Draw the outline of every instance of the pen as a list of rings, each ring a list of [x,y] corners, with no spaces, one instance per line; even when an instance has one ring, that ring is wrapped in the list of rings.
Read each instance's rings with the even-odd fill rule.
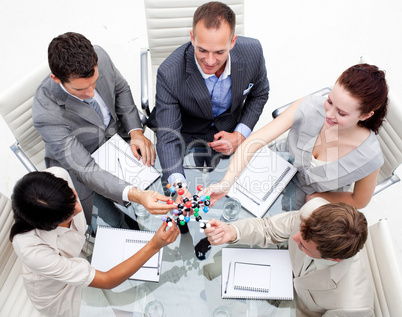
[[[232,262],[230,262],[229,265],[228,273],[226,281],[225,289],[224,293],[226,294],[227,292],[228,284],[230,275],[230,271]]]
[[[122,167],[119,157],[117,159],[119,166],[123,179],[125,179],[125,178]]]
[[[258,202],[249,195],[242,190],[244,188],[240,187],[242,188],[239,188],[240,184],[237,188],[239,192],[245,196],[257,205],[259,206],[261,204]]]

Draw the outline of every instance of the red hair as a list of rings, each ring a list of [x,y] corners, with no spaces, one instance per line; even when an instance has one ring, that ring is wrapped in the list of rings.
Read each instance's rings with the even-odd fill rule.
[[[359,126],[366,127],[377,134],[386,116],[388,103],[388,88],[385,77],[385,72],[378,69],[378,67],[374,65],[364,64],[359,64],[351,67],[344,71],[337,81],[337,83],[347,90],[353,97],[359,100],[361,113],[366,114],[374,111],[373,116],[363,121],[359,121]]]

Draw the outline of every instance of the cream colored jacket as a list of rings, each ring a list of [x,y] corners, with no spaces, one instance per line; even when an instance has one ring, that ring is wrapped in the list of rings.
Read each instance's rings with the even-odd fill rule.
[[[260,218],[245,219],[233,223],[239,230],[240,235],[237,244],[243,244],[256,245],[263,248],[273,244],[277,244],[288,240],[289,249],[294,277],[294,285],[297,301],[297,316],[307,316],[311,317],[320,316],[332,317],[347,316],[374,316],[374,289],[369,276],[369,266],[360,253],[351,258],[342,261],[335,265],[311,272],[305,275],[301,272],[306,254],[299,249],[297,244],[292,238],[299,230],[302,216],[306,218],[318,207],[329,202],[320,198],[315,198],[304,205],[300,211],[287,212],[279,214],[273,217],[260,219]]]

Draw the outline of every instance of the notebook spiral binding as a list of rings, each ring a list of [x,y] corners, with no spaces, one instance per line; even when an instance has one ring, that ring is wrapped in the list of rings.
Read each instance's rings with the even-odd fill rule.
[[[261,200],[265,201],[273,191],[276,187],[283,179],[290,169],[290,167],[286,167],[286,168],[278,178],[272,186],[263,197],[263,199]],[[277,196],[279,196],[280,192],[279,192]]]
[[[267,300],[267,298],[258,297],[254,296],[244,296],[236,295],[236,297],[229,297],[221,298],[225,300],[237,299],[241,299],[258,300]],[[293,300],[293,299],[289,297],[275,297],[274,301],[275,300]],[[271,300],[273,299],[268,299]]]
[[[98,225],[99,228],[103,228],[113,230],[118,230],[129,231],[133,231],[133,229],[120,228],[112,227],[104,225]],[[138,230],[134,230],[139,233],[145,233],[154,234],[157,232],[155,231]],[[132,239],[127,239],[130,240],[134,240]]]
[[[132,239],[126,239],[126,241],[124,242],[129,243],[141,243],[146,244],[150,241],[146,240]]]
[[[250,287],[235,285],[234,288],[236,289],[252,291],[268,293],[269,291],[269,289],[261,288]]]

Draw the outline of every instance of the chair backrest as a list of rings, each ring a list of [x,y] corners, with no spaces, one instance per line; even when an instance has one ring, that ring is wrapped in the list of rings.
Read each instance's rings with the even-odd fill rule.
[[[21,273],[21,268],[22,264],[15,253],[12,244],[9,240],[9,235],[11,227],[13,223],[13,216],[11,208],[11,201],[0,192],[0,316],[42,316],[34,307],[29,299],[24,287]]]
[[[402,313],[402,279],[400,269],[395,256],[393,244],[386,219],[380,221],[369,227],[369,235],[365,247],[362,251],[366,253],[370,267],[375,290],[375,317],[398,316]]]
[[[44,158],[45,154],[45,145],[42,138],[33,126],[32,113],[32,107],[33,97],[37,88],[44,78],[51,73],[47,64],[44,64],[12,87],[0,95],[0,113],[17,140],[21,149],[39,171],[45,168]]]
[[[381,182],[391,176],[396,168],[402,163],[402,124],[401,126],[402,118],[402,103],[394,96],[390,88],[388,97],[389,99],[388,112],[385,121],[379,131],[377,138],[379,141],[384,157],[384,164],[381,168],[378,178],[378,182]],[[366,63],[373,64],[368,57],[362,56],[360,59],[360,63]]]
[[[157,67],[177,48],[190,40],[190,31],[192,27],[192,20],[195,10],[204,3],[208,2],[208,0],[174,0],[170,1],[150,0],[144,0],[146,17],[149,50],[151,55],[152,73],[156,74]],[[240,35],[244,35],[244,0],[223,0],[223,2],[229,5],[236,14],[236,34]]]

